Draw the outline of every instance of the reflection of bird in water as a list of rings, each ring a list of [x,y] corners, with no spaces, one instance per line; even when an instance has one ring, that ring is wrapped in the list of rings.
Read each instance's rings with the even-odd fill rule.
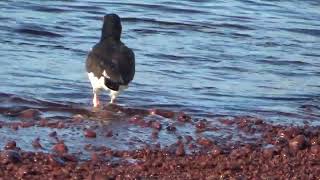
[[[117,14],[108,14],[104,16],[104,20],[100,42],[95,45],[89,53],[86,62],[86,68],[88,75],[90,81],[93,89],[93,104],[95,108],[99,105],[99,101],[98,94],[101,89],[109,90],[110,92],[111,103],[114,103],[115,99],[119,94],[123,90],[127,88],[129,83],[133,79],[135,72],[135,57],[133,51],[122,43],[120,39],[121,35],[122,28],[120,18]]]

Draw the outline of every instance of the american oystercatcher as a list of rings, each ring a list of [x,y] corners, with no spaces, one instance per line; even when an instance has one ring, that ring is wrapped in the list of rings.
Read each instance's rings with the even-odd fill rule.
[[[133,51],[129,48],[120,40],[121,36],[122,29],[121,20],[119,16],[115,14],[108,14],[104,16],[104,20],[102,30],[100,41],[95,45],[89,53],[86,62],[86,68],[88,75],[90,81],[93,89],[93,104],[95,108],[100,105],[99,101],[98,94],[101,89],[105,90],[110,91],[110,103],[114,103],[116,98],[122,90],[128,88],[128,84],[132,81],[135,73],[135,56]]]

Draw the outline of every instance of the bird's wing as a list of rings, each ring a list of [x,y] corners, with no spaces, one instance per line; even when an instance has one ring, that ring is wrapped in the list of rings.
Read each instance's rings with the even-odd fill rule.
[[[126,48],[122,48],[121,53],[121,57],[119,61],[118,62],[118,66],[120,74],[124,84],[128,84],[131,80],[132,82],[135,72],[135,56],[133,52],[130,48],[124,47]]]

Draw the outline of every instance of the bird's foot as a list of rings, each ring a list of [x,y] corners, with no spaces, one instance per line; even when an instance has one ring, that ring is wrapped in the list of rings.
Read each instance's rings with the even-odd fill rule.
[[[98,98],[96,97],[94,98],[93,99],[93,106],[96,107],[100,106],[100,102]]]
[[[111,104],[115,104],[115,98],[111,98],[110,103]]]

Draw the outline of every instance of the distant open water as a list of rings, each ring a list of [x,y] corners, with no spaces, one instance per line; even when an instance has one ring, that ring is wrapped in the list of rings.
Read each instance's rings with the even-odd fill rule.
[[[136,76],[129,88],[119,97],[118,102],[127,106],[148,108],[157,107],[179,111],[183,110],[196,116],[205,117],[220,115],[255,115],[274,122],[298,124],[306,120],[316,123],[320,116],[320,2],[311,0],[272,1],[268,0],[194,1],[187,0],[174,2],[161,0],[140,2],[134,1],[123,1],[119,2],[96,0],[87,1],[83,0],[47,1],[42,0],[26,1],[9,0],[0,2],[0,93],[7,93],[26,98],[73,104],[90,108],[92,92],[84,67],[87,51],[99,40],[103,14],[116,13],[122,17],[123,29],[122,41],[134,50],[136,57]],[[108,101],[105,93],[104,102]]]

